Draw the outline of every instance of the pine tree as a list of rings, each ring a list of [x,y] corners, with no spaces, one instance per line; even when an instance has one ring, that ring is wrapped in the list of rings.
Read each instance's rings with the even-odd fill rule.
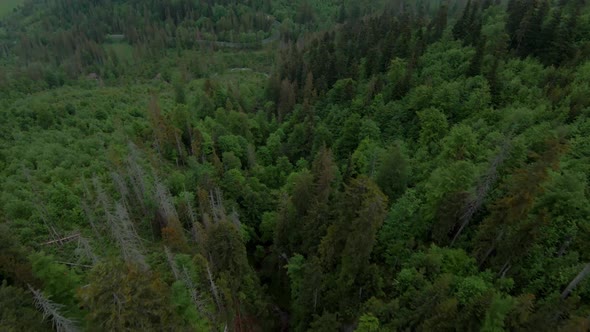
[[[429,42],[436,42],[442,37],[443,33],[447,26],[448,14],[448,3],[443,3],[438,10],[436,15],[432,22],[431,22],[429,26],[429,30],[433,30],[432,31],[429,38]]]
[[[89,309],[88,320],[94,326],[98,326],[113,331],[132,329],[182,329],[180,322],[175,316],[170,303],[169,290],[166,284],[153,272],[145,271],[134,266],[117,262],[105,262],[95,266],[91,272],[88,280],[89,284],[81,290],[81,299],[84,306]]]
[[[247,252],[239,226],[227,220],[220,220],[208,228],[205,248],[213,269],[208,271],[214,297],[223,299],[223,307],[226,311],[226,322],[237,331],[249,330],[254,328],[251,317],[263,317],[267,315],[266,303],[262,300],[260,287],[258,279],[248,262]],[[221,306],[219,299],[217,304]]]
[[[296,98],[295,85],[286,79],[284,79],[281,84],[280,96],[278,106],[278,121],[280,122],[284,121],[287,117],[292,111],[294,107],[296,102]]]
[[[485,54],[486,38],[482,36],[477,44],[476,52],[471,60],[467,73],[467,75],[471,77],[479,75],[481,72],[481,68],[483,63],[483,59]]]
[[[390,201],[393,201],[403,194],[408,184],[410,171],[407,158],[399,146],[394,146],[384,152],[376,177],[376,182],[384,193],[388,196]]]
[[[318,251],[324,271],[331,273],[330,282],[326,285],[327,291],[325,302],[330,311],[343,313],[358,312],[361,301],[370,297],[372,293],[377,290],[372,288],[375,270],[371,265],[369,259],[375,243],[377,232],[384,220],[387,206],[387,198],[370,179],[361,176],[357,179],[353,179],[346,187],[338,220],[329,227],[327,235],[323,239]],[[350,320],[357,317],[343,317]]]
[[[454,38],[457,39],[464,39],[468,32],[468,30],[471,24],[469,20],[471,12],[472,1],[468,0],[468,1],[459,20],[456,22],[452,30]]]
[[[311,254],[315,253],[320,242],[331,222],[332,214],[330,206],[330,200],[336,191],[337,185],[335,182],[336,176],[336,167],[332,155],[331,150],[323,146],[317,154],[312,165],[313,185],[312,196],[312,200],[307,212],[307,216],[303,220],[302,229],[303,241],[300,253]]]
[[[491,214],[479,227],[476,242],[475,254],[481,265],[488,263],[489,258],[493,257],[493,264],[501,273],[518,259],[524,255],[536,239],[537,231],[546,221],[546,212],[540,211],[532,221],[529,217],[535,199],[543,190],[542,183],[547,179],[549,168],[557,168],[559,164],[559,158],[565,148],[564,143],[557,139],[550,139],[545,142],[545,148],[542,154],[532,154],[535,162],[522,169],[516,170],[507,186],[507,192],[505,196],[497,200],[491,208]]]

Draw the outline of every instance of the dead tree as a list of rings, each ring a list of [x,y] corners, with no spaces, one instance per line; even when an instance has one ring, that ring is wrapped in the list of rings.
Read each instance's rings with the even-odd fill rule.
[[[181,197],[184,209],[183,210],[183,216],[187,217],[188,221],[192,224],[196,222],[197,222],[197,216],[192,204],[190,194],[187,192],[183,192],[180,197]]]
[[[241,229],[241,223],[239,217],[239,215],[235,209],[231,212],[230,219],[235,226],[239,229]]]
[[[41,293],[41,291],[35,289],[28,285],[29,288],[33,295],[35,307],[43,314],[43,319],[50,318],[54,329],[59,332],[69,332],[78,331],[75,321],[66,317],[62,315],[60,311],[63,309],[63,305],[56,303],[52,301]]]
[[[111,200],[103,189],[99,180],[95,177],[93,180],[97,195],[97,199],[101,206],[111,232],[111,234],[121,249],[124,260],[128,263],[136,265],[145,270],[150,269],[140,249],[141,245],[139,237],[136,232],[134,226],[129,217],[129,215],[124,203],[120,202],[116,203],[113,209]]]
[[[84,257],[88,259],[92,262],[92,265],[94,265],[99,261],[99,257],[95,254],[90,244],[89,240],[84,237],[80,235],[78,238],[78,247],[76,251],[80,259]]]
[[[492,161],[486,173],[480,182],[476,189],[476,193],[474,198],[468,201],[460,218],[461,224],[460,228],[455,234],[451,242],[450,246],[453,246],[456,241],[466,227],[471,221],[476,212],[480,209],[483,204],[485,198],[488,194],[497,180],[498,176],[498,168],[502,165],[508,154],[510,147],[510,143],[507,139],[499,152]]]
[[[190,224],[189,226],[191,234],[191,239],[193,242],[197,242],[198,234],[196,225],[197,223],[197,215],[192,205],[189,193],[184,192],[182,196],[181,195],[183,208],[182,211],[182,215]]]
[[[199,294],[196,286],[192,280],[185,266],[182,266],[182,271],[180,276],[180,280],[185,284],[185,286],[189,293],[192,301],[195,306],[200,313],[206,316],[211,320],[214,320],[210,312],[206,309],[204,301]]]
[[[94,233],[97,238],[101,238],[100,232],[98,230],[96,224],[94,215],[87,203],[84,201],[82,201],[81,204],[83,210],[86,216],[86,218],[90,224],[92,229]]]
[[[213,277],[210,269],[208,263],[206,267],[207,269],[208,277],[210,285],[210,289],[218,308],[221,313],[222,310],[222,304],[217,287],[213,279]]]
[[[177,265],[174,259],[174,255],[171,252],[167,246],[165,246],[164,249],[167,259],[174,276],[176,280],[178,280],[180,276]]]
[[[171,194],[168,190],[157,178],[155,181],[155,190],[154,195],[157,200],[158,206],[161,213],[169,223],[170,220],[178,220],[178,214],[172,200]]]
[[[55,244],[62,245],[66,243],[70,242],[76,239],[81,235],[79,234],[81,233],[77,232],[76,233],[63,237],[43,243],[45,245],[53,245]]]
[[[587,263],[580,273],[572,280],[561,294],[561,298],[562,300],[567,298],[570,294],[577,286],[577,285],[585,279],[590,273],[590,263]]]
[[[210,206],[213,216],[214,222],[218,222],[223,220],[227,220],[227,217],[224,205],[223,204],[223,200],[221,191],[219,187],[215,187],[215,189],[209,191],[209,202]]]
[[[129,153],[127,160],[127,172],[131,185],[132,190],[135,196],[136,202],[140,207],[143,212],[144,217],[150,215],[146,205],[145,200],[150,198],[145,195],[149,195],[150,191],[147,186],[146,180],[147,178],[145,173],[142,167],[138,164],[139,157],[139,153],[138,149],[131,141],[128,145]]]
[[[141,245],[140,240],[130,219],[127,211],[123,204],[119,202],[116,205],[114,218],[111,224],[111,229],[114,237],[118,243],[122,251],[124,259],[128,263],[136,265],[145,270],[150,269],[140,249]]]
[[[86,179],[82,179],[82,183],[84,190],[84,196],[81,202],[81,207],[84,212],[87,219],[90,224],[96,238],[99,239],[102,237],[95,220],[95,215],[88,202],[93,202],[95,201],[92,197],[91,193],[87,185]]]
[[[111,178],[118,192],[121,197],[122,202],[129,208],[130,207],[129,203],[129,198],[130,194],[129,189],[125,180],[123,176],[119,173],[115,172],[111,172]]]
[[[177,281],[181,281],[184,285],[190,296],[192,302],[195,307],[199,312],[207,317],[212,321],[214,320],[211,314],[206,308],[204,301],[199,294],[196,286],[192,280],[186,267],[187,266],[182,266],[179,268],[174,258],[174,256],[171,252],[168,247],[165,247],[165,252],[170,266],[174,276]]]

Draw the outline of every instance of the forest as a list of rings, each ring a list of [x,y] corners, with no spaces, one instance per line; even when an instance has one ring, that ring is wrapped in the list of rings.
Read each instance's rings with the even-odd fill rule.
[[[0,331],[286,331],[305,332],[463,331],[590,331],[590,4],[583,0],[11,0],[0,3]]]

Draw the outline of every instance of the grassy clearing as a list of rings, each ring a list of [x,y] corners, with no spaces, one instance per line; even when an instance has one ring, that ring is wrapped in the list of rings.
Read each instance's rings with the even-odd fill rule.
[[[126,43],[109,43],[104,45],[106,50],[112,49],[119,59],[120,60],[124,62],[132,62],[133,58],[133,47],[130,45]]]
[[[10,13],[16,7],[24,2],[24,0],[0,0],[0,17],[2,17]]]

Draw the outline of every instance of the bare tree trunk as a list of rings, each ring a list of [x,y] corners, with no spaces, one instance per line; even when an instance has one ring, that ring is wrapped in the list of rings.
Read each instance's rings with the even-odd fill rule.
[[[167,259],[174,276],[176,280],[179,280],[180,276],[178,268],[173,255],[167,246],[165,246],[164,249]]]
[[[504,278],[506,274],[510,269],[511,267],[510,263],[511,259],[508,259],[504,265],[503,265],[498,274],[499,274],[500,278]]]
[[[219,311],[220,313],[222,310],[222,305],[220,297],[217,288],[213,279],[211,271],[208,264],[207,264],[206,268],[207,268],[208,277],[210,284],[210,288],[213,295]]]
[[[81,235],[79,235],[78,240],[78,247],[77,251],[79,256],[84,256],[92,261],[92,265],[94,265],[99,262],[99,258],[94,252],[90,243],[88,239],[87,239]]]
[[[314,291],[314,312],[315,314],[317,307],[318,295],[318,291],[316,288]]]
[[[111,178],[115,186],[121,197],[122,203],[128,208],[130,207],[129,196],[129,189],[126,182],[121,174],[116,172],[111,172]]]
[[[211,210],[213,214],[214,222],[218,222],[223,220],[227,220],[227,215],[223,204],[223,200],[221,191],[218,186],[213,189],[209,191],[209,198]]]
[[[62,245],[65,243],[71,242],[72,241],[76,239],[80,236],[80,232],[76,232],[76,233],[63,237],[58,238],[58,239],[45,242],[44,245],[50,245],[57,244]]]
[[[145,271],[150,269],[147,263],[145,258],[140,249],[141,245],[139,236],[137,234],[129,217],[128,213],[123,204],[119,202],[115,206],[114,222],[110,224],[113,236],[117,241],[122,251],[124,260],[128,263],[131,263],[137,265]]]
[[[188,119],[186,125],[187,132],[189,136],[189,141],[190,143],[188,147],[189,152],[192,157],[194,155],[193,144],[192,145],[193,139],[193,131],[188,121]]]
[[[568,248],[571,243],[572,238],[570,237],[572,236],[568,236],[563,243],[560,248],[557,254],[557,257],[561,257],[564,255]]]
[[[180,138],[179,137],[177,132],[175,130],[174,135],[174,137],[176,142],[178,154],[179,154],[177,160],[180,160],[181,164],[184,165],[183,151]]]
[[[566,299],[570,294],[577,286],[580,282],[584,280],[590,273],[590,263],[587,263],[580,273],[573,279],[562,293],[561,295],[561,299]]]
[[[28,285],[29,288],[33,296],[35,307],[43,314],[43,318],[48,318],[49,316],[55,330],[62,332],[79,331],[75,321],[66,317],[61,314],[61,310],[63,307],[63,305],[56,303],[52,301],[41,293],[41,291],[35,289]]]
[[[156,176],[155,185],[154,196],[157,200],[157,203],[161,212],[166,219],[167,224],[171,221],[177,221],[179,220],[177,211],[175,207],[170,193],[166,187],[161,183]]]
[[[97,195],[97,200],[102,207],[105,217],[110,228],[112,237],[116,240],[122,252],[124,260],[128,263],[134,264],[147,271],[149,267],[140,249],[141,245],[140,239],[130,218],[127,210],[123,202],[117,202],[113,208],[111,199],[104,190],[98,178],[94,177],[93,181]]]
[[[450,246],[452,246],[465,228],[468,225],[475,214],[481,207],[485,198],[491,189],[494,183],[496,182],[498,175],[497,169],[504,161],[507,155],[510,145],[509,140],[507,140],[501,148],[500,152],[496,156],[490,165],[485,175],[481,180],[476,190],[476,196],[468,202],[461,217],[461,226],[452,239]]]
[[[145,203],[146,199],[146,195],[150,194],[150,191],[147,187],[146,181],[147,177],[144,171],[138,162],[139,158],[139,154],[138,149],[134,144],[130,142],[129,145],[129,156],[127,160],[127,172],[131,183],[132,189],[135,194],[136,199],[143,212],[144,218],[151,214],[150,213]]]
[[[493,251],[495,249],[495,245],[492,245],[488,250],[482,259],[479,265],[480,269],[483,266],[487,259]]]
[[[496,248],[498,242],[502,237],[504,234],[505,230],[502,230],[498,235],[484,255],[481,260],[479,264],[479,268],[481,268],[487,260],[492,253]]]
[[[97,239],[100,239],[101,237],[100,233],[97,228],[96,224],[94,220],[94,216],[88,205],[85,201],[82,201],[81,204],[83,210],[87,218],[88,222],[89,222],[94,233]]]

